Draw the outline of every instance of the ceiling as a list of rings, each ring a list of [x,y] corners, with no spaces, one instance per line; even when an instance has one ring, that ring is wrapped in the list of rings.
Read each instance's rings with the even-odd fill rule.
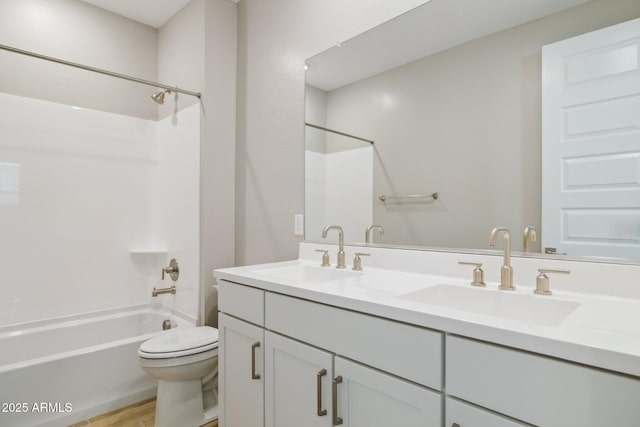
[[[153,27],[158,28],[163,25],[191,0],[81,0],[85,2],[100,8],[126,17]]]

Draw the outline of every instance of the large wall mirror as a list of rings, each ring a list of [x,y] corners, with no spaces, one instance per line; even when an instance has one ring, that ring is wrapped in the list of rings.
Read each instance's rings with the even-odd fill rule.
[[[640,18],[640,1],[630,0],[431,0],[411,11],[307,60],[305,130],[306,203],[305,239],[319,242],[324,225],[342,225],[348,242],[489,250],[489,232],[498,225],[510,229],[513,251],[525,250],[525,229],[538,238],[527,240],[526,251],[540,253],[556,251],[557,256],[586,256],[637,262],[640,258],[640,102],[639,34],[596,47],[570,45],[571,51],[549,50],[566,64],[566,58],[574,58],[569,75],[566,67],[549,71],[542,53],[547,46]],[[611,140],[621,144],[604,153],[584,152],[565,158],[542,159],[544,134],[552,127],[542,106],[556,108],[561,142],[587,146],[613,147]],[[579,100],[582,90],[595,91],[616,86],[622,81],[636,87],[634,93],[603,94],[597,101]],[[577,196],[591,195],[591,202],[566,201],[565,189]],[[567,82],[567,90],[542,86],[555,81]],[[606,206],[601,203],[612,194],[622,200]],[[542,212],[558,200],[566,206],[554,206],[551,216]],[[565,228],[551,232],[550,217]],[[548,189],[559,188],[562,195],[548,196]],[[593,58],[608,61],[606,66],[595,64]],[[382,227],[372,229],[367,237],[365,232],[371,224]],[[616,108],[601,112],[603,104]],[[566,91],[574,101],[563,101]],[[629,118],[609,120],[610,116]]]

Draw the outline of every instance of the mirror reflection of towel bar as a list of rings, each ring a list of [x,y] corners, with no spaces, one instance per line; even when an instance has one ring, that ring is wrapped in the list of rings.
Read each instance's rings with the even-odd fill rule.
[[[383,202],[389,200],[413,199],[429,198],[432,198],[433,200],[437,200],[439,196],[437,192],[430,194],[415,194],[407,195],[393,196],[381,195],[377,198]]]

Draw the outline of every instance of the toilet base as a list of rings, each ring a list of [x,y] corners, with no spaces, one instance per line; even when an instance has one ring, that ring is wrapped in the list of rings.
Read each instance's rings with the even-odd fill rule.
[[[203,405],[202,392],[202,383],[200,379],[185,381],[166,381],[160,380],[158,386],[155,421],[156,427],[196,427],[200,426],[206,422]]]

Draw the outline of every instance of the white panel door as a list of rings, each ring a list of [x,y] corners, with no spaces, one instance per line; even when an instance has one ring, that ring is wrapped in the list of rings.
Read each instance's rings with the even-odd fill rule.
[[[331,427],[331,385],[333,358],[332,354],[320,350],[267,331],[265,335],[265,427]]]
[[[388,427],[392,426],[413,427],[441,427],[442,419],[442,398],[440,394],[425,388],[339,357],[335,357],[335,365],[334,392],[337,396],[337,406],[333,408],[335,412],[332,416],[334,420],[334,425],[343,425],[347,427]]]
[[[543,101],[542,106],[543,131],[542,152],[542,248],[555,248],[560,253],[640,259],[640,19],[630,21],[543,47],[542,54]]]
[[[264,427],[264,380],[263,359],[264,333],[263,329],[221,313],[219,317],[219,413],[221,427]]]

